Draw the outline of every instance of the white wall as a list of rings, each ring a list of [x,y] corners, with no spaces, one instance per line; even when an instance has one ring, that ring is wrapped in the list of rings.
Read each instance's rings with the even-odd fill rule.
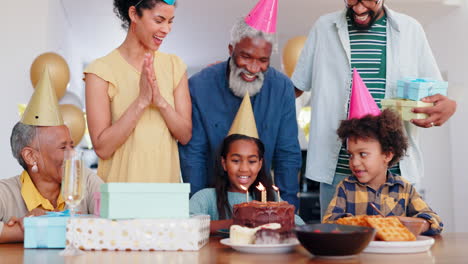
[[[3,94],[0,97],[0,107],[2,127],[0,131],[0,154],[3,174],[0,177],[10,177],[20,173],[20,167],[11,155],[9,139],[12,127],[19,120],[17,103],[27,103],[33,90],[29,76],[29,68],[35,56],[48,49],[48,37],[47,33],[48,23],[49,1],[32,1],[32,0],[20,6],[16,1],[3,1],[2,8],[5,21],[9,21],[8,26],[6,24],[0,28],[0,34],[2,37],[2,42],[0,50],[0,58],[2,58],[0,65],[1,80],[2,85],[1,90]],[[23,7],[28,5],[28,9]]]
[[[29,76],[30,67],[34,59],[39,55],[45,52],[56,52],[64,57],[72,69],[75,65],[73,57],[73,44],[70,37],[71,31],[60,0],[23,0],[20,5],[15,1],[2,1],[2,8],[3,14],[8,23],[0,28],[0,34],[2,38],[0,49],[0,56],[1,60],[0,69],[2,85],[1,89],[3,93],[0,97],[0,107],[2,128],[0,132],[0,158],[2,166],[2,174],[0,178],[6,178],[21,173],[21,168],[11,154],[9,139],[13,125],[19,121],[17,104],[22,103],[27,104],[33,91]],[[72,75],[71,83],[75,80]]]

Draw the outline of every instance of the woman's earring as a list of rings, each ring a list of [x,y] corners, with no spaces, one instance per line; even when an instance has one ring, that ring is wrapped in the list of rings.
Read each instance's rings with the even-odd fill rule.
[[[35,161],[34,164],[31,169],[33,171],[31,172],[37,173],[38,171],[37,163]]]

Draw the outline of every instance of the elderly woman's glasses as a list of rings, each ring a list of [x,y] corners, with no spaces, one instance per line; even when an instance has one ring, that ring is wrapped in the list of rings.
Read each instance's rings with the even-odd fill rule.
[[[359,2],[363,4],[362,5],[368,8],[372,8],[376,6],[377,4],[381,2],[381,0],[344,0],[344,1],[347,6],[348,7],[352,7],[358,4]]]

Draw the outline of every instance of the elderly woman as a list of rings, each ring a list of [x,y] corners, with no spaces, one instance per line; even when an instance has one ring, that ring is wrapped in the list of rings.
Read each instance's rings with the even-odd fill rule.
[[[30,215],[40,215],[47,211],[61,211],[65,209],[65,200],[60,196],[62,172],[61,167],[65,151],[73,149],[73,143],[68,129],[65,125],[53,126],[40,126],[28,125],[18,122],[13,129],[10,141],[13,155],[24,169],[20,176],[0,180],[0,243],[22,241],[24,235],[21,224],[22,217]],[[92,196],[93,192],[98,191],[102,180],[89,170],[85,171],[85,182],[86,186],[85,197],[76,210],[86,213],[92,213],[94,209]]]

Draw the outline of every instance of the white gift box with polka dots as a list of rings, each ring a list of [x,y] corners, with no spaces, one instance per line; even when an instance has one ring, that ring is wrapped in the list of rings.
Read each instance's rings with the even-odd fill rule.
[[[115,220],[93,217],[78,217],[70,219],[67,224],[66,243],[73,243],[79,248],[83,250],[117,250],[121,251],[130,250],[154,251],[165,250],[169,251],[186,250],[192,251],[201,249],[208,242],[210,229],[210,215],[196,215],[186,219],[145,219]]]

